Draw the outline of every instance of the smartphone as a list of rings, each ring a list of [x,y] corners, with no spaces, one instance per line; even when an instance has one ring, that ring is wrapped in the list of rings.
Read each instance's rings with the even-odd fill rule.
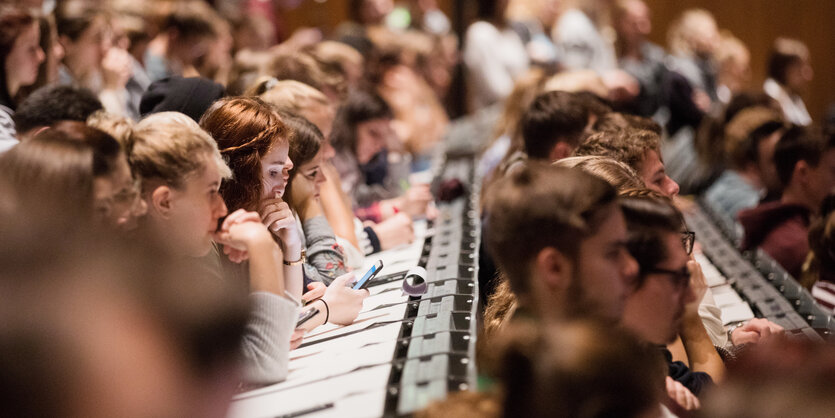
[[[380,272],[383,267],[383,262],[379,259],[365,274],[362,278],[355,283],[353,287],[354,290],[365,289],[370,281]]]
[[[297,322],[296,327],[297,329],[320,312],[318,308],[314,308],[302,313],[301,313]]]

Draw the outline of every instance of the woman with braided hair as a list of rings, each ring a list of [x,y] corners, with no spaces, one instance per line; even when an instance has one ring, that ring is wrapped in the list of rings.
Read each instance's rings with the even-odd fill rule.
[[[343,325],[353,323],[368,292],[346,288],[345,283],[353,276],[344,271],[344,262],[333,261],[342,257],[337,247],[316,245],[326,235],[335,246],[333,233],[321,211],[307,210],[300,212],[303,228],[298,227],[295,213],[289,204],[287,190],[291,170],[295,170],[295,162],[289,157],[290,147],[297,134],[286,122],[289,117],[280,115],[274,108],[258,98],[244,97],[229,97],[215,102],[201,118],[200,126],[214,138],[233,175],[221,185],[220,192],[230,211],[241,209],[257,212],[284,251],[284,271],[302,265],[306,292],[301,298],[305,301],[323,300],[315,305],[321,313],[304,325],[308,329],[327,322]],[[303,203],[297,194],[294,208],[317,206],[318,202]],[[308,193],[304,200],[315,199],[314,193]],[[301,183],[308,179],[303,176],[296,176]],[[297,333],[293,342],[301,342]],[[304,248],[311,249],[310,254],[305,254]],[[300,185],[296,189],[311,189]],[[317,238],[310,236],[315,231]],[[325,284],[333,284],[326,288]]]

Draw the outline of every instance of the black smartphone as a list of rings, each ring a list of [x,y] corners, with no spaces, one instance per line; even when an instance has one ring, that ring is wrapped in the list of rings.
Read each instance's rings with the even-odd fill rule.
[[[378,260],[365,274],[362,278],[355,283],[353,287],[354,290],[365,289],[370,281],[380,272],[383,267],[383,263],[382,260]]]
[[[296,327],[297,329],[320,312],[318,308],[314,308],[302,313],[301,313],[297,322]]]

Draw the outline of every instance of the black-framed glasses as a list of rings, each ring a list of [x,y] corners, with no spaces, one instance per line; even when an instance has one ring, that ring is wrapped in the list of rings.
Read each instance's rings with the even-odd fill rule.
[[[679,290],[685,289],[689,284],[690,280],[690,270],[685,266],[678,270],[672,270],[660,268],[643,269],[642,274],[659,274],[668,276],[671,280],[671,282],[676,289]]]
[[[681,232],[682,236],[682,242],[686,251],[687,255],[691,255],[694,248],[695,238],[695,232],[686,230]]]

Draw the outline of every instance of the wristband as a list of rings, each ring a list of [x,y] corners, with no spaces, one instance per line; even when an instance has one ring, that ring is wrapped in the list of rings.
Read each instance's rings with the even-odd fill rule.
[[[323,298],[319,298],[318,301],[320,301],[324,304],[326,312],[326,318],[324,322],[324,324],[327,324],[329,319],[329,307],[327,303]]]
[[[298,260],[292,261],[283,260],[283,264],[287,266],[294,266],[305,263],[306,261],[306,253],[305,249],[302,249],[300,253],[300,257]]]

